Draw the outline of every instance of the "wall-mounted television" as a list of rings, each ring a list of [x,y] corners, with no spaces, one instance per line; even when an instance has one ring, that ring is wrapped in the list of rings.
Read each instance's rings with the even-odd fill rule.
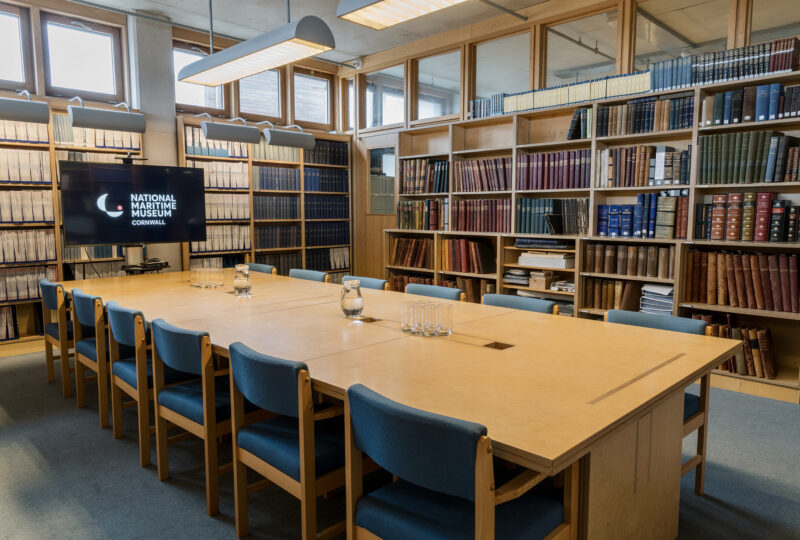
[[[206,240],[204,182],[202,169],[195,168],[59,161],[65,245],[133,244],[202,241]]]

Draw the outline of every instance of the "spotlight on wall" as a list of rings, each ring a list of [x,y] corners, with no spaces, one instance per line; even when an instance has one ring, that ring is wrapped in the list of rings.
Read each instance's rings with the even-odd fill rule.
[[[258,144],[261,136],[259,128],[246,125],[247,121],[238,117],[230,120],[243,122],[244,126],[214,122],[210,114],[204,113],[195,116],[200,117],[206,116],[211,120],[201,122],[201,128],[206,139],[245,143]]]
[[[78,100],[80,106],[67,106],[70,124],[74,127],[78,127],[140,133],[144,133],[146,129],[146,122],[144,114],[131,112],[126,103],[117,104],[116,107],[125,107],[127,112],[85,107],[82,98],[75,96],[68,101]]]
[[[0,98],[0,119],[10,121],[38,123],[44,124],[49,122],[49,107],[47,103],[35,101],[32,101],[30,93],[26,89],[18,93],[27,97],[27,100],[12,98]]]
[[[276,128],[270,121],[265,121],[258,124],[268,124],[272,127],[263,130],[265,140],[268,145],[301,148],[309,151],[315,147],[316,141],[315,136],[309,133],[305,133],[301,127],[297,125],[290,125],[280,129]],[[299,131],[287,131],[292,128],[295,128]]]

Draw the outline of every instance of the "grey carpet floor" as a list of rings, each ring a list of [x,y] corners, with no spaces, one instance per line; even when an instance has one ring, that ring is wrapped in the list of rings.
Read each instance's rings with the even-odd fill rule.
[[[100,430],[95,393],[90,383],[86,409],[76,409],[74,399],[62,399],[59,383],[48,385],[44,379],[44,362],[41,353],[0,359],[0,539],[177,538],[234,538],[232,475],[221,476],[220,515],[211,518],[205,515],[204,475],[201,443],[188,439],[170,447],[170,480],[159,483],[154,466],[139,468],[134,409],[125,411],[125,438],[114,441],[110,429]],[[739,538],[800,539],[800,406],[714,389],[712,395],[706,498],[693,495],[693,472],[682,480],[679,539]],[[299,539],[300,502],[273,486],[249,497],[251,538]],[[320,527],[336,522],[345,511],[342,492],[329,499],[319,499]],[[687,453],[693,448],[693,439],[687,438],[684,448]],[[222,462],[228,461],[230,452],[223,449]]]

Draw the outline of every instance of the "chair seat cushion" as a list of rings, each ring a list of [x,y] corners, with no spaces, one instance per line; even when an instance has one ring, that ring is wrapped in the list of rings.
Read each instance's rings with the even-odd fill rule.
[[[163,406],[203,426],[203,401],[202,380],[199,379],[161,389],[158,393],[158,404]],[[216,377],[215,384],[216,422],[220,422],[230,418],[231,411],[229,377],[226,375]],[[245,413],[256,410],[255,406],[245,400],[244,407]]]
[[[93,337],[80,340],[75,345],[76,352],[96,362],[97,361],[96,344],[96,339]],[[120,358],[130,358],[135,356],[135,349],[129,346],[119,345],[119,352]],[[108,347],[106,343],[106,353],[108,356]]]
[[[700,397],[694,394],[689,392],[684,392],[684,410],[683,415],[684,421],[687,420],[695,414],[700,410]]]
[[[300,458],[298,420],[292,417],[280,416],[242,428],[238,433],[238,443],[239,447],[253,454],[294,479],[300,482]],[[344,466],[344,443],[343,439],[344,429],[342,416],[315,422],[315,472],[317,477]]]
[[[117,376],[135,389],[137,388],[136,371],[136,364],[134,358],[127,358],[114,362],[112,369],[112,373]],[[165,366],[164,369],[164,383],[168,385],[196,378],[196,376],[178,371]],[[152,377],[153,373],[152,368],[152,360],[148,355],[147,362],[147,367],[148,389],[153,387]]]
[[[399,480],[370,493],[358,501],[355,524],[386,540],[414,538],[419,539],[474,539],[474,503],[468,500],[439,493]],[[563,497],[561,491],[554,488],[551,481],[546,480],[520,497],[497,506],[495,512],[495,538],[500,539],[533,539],[544,538],[563,522]]]

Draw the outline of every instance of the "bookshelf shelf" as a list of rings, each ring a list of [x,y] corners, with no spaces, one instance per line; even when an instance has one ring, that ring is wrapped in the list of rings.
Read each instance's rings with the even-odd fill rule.
[[[675,244],[682,239],[644,238],[624,237],[594,236],[585,239],[594,242],[609,242],[626,243],[649,244]]]
[[[601,273],[589,272],[581,272],[580,275],[586,277],[600,278],[604,279],[619,280],[635,281],[653,283],[674,284],[675,279],[641,276],[637,276]]]
[[[596,139],[598,143],[602,143],[606,145],[612,145],[632,142],[639,143],[647,141],[686,140],[691,140],[694,129],[690,128],[644,133],[618,135],[598,137]]]
[[[55,226],[55,222],[44,223],[38,222],[33,222],[31,223],[0,223],[0,229],[17,229],[21,228],[30,229],[53,228]]]
[[[350,245],[348,244],[339,244],[337,245],[322,245],[318,246],[312,245],[306,245],[306,249],[315,249],[334,248],[347,247]]]
[[[468,155],[475,154],[498,153],[510,153],[514,149],[510,146],[502,146],[500,147],[488,147],[471,149],[459,150],[451,152],[454,155]]]
[[[249,193],[247,188],[205,188],[205,193],[224,193],[245,194]]]
[[[434,231],[442,235],[470,236],[485,237],[495,237],[502,233],[494,232],[487,232],[465,231]]]
[[[13,183],[0,183],[0,189],[30,190],[31,189],[52,189],[52,183],[31,182],[29,183],[15,182]]]
[[[310,163],[303,163],[304,167],[318,167],[329,168],[344,169],[348,169],[351,167],[348,165],[338,165],[330,164]]]
[[[430,153],[427,153],[411,155],[402,155],[398,158],[402,160],[409,159],[426,159],[447,157],[449,156],[449,152],[434,152]]]
[[[715,369],[712,373],[722,376],[749,381],[757,383],[794,389],[800,389],[800,375],[797,367],[791,366],[781,366],[777,374],[775,379],[769,379],[737,374],[723,370]]]
[[[587,314],[595,316],[605,316],[606,312],[608,311],[603,309],[587,308],[582,308],[578,310],[581,313]]]
[[[260,190],[254,189],[253,192],[255,194],[268,194],[289,195],[297,195],[304,192],[293,190]]]
[[[540,195],[545,196],[549,196],[562,194],[571,195],[590,195],[591,189],[589,188],[568,188],[564,189],[550,189],[528,190],[517,190],[514,192],[518,195],[524,195],[528,197]]]
[[[206,223],[211,225],[222,224],[239,224],[250,223],[250,219],[216,219],[212,220],[208,219],[207,218]]]
[[[0,142],[0,146],[4,148],[34,149],[49,150],[49,141],[45,142],[36,142],[16,141],[12,141],[4,140]]]
[[[579,237],[576,235],[549,235],[545,234],[523,233],[502,233],[502,236],[506,237],[515,238],[534,238],[543,239],[566,240],[577,240]]]
[[[253,158],[252,161],[253,165],[260,166],[262,165],[269,166],[299,167],[302,164],[299,162],[288,161],[276,160],[267,160],[257,159]]]
[[[189,160],[212,161],[228,162],[247,163],[250,159],[246,157],[224,157],[201,155],[186,155],[185,159]]]
[[[562,249],[538,248],[527,248],[511,246],[504,246],[505,250],[515,251],[538,252],[546,252],[569,253],[574,253],[577,251],[574,249]]]
[[[462,196],[466,197],[473,196],[478,196],[485,197],[495,195],[511,195],[512,191],[506,190],[500,191],[481,191],[459,192],[452,192],[452,196]]]
[[[574,274],[576,268],[556,268],[536,266],[521,265],[513,263],[504,263],[503,266],[509,268],[514,268],[536,270],[543,270],[557,272],[565,272]]]
[[[550,294],[563,296],[574,297],[576,293],[567,291],[559,291],[547,289],[537,289],[518,285],[508,284],[503,283],[503,287],[507,289],[519,290],[543,294]]]
[[[38,266],[55,265],[59,262],[55,259],[51,260],[45,261],[19,262],[14,262],[0,263],[0,268],[16,268],[21,267]]]
[[[239,254],[248,253],[251,251],[248,249],[242,249],[238,250],[232,250],[212,251],[194,252],[190,252],[190,256],[195,257],[210,256],[214,256],[230,254]]]
[[[410,234],[417,234],[434,235],[442,231],[425,230],[413,229],[386,229],[385,232],[395,233]]]
[[[125,257],[112,257],[108,258],[86,259],[72,259],[63,261],[64,264],[90,264],[95,263],[114,262],[125,261]]]
[[[444,197],[448,197],[451,195],[446,192],[442,193],[399,193],[398,195],[399,197],[420,198],[431,198]]]
[[[657,192],[668,190],[674,190],[689,189],[690,185],[674,184],[669,185],[655,186],[641,186],[619,187],[599,187],[595,188],[595,192],[600,193],[634,193]]]
[[[0,307],[29,304],[35,304],[41,302],[41,298],[30,298],[28,299],[20,299],[16,300],[0,301]]]
[[[129,153],[133,155],[137,155],[141,154],[141,150],[139,149],[106,148],[81,146],[74,146],[57,144],[53,147],[57,150],[61,150],[78,152],[108,153],[126,155]]]
[[[316,191],[306,191],[305,194],[310,195],[331,195],[344,196],[348,196],[351,194],[348,192],[338,192]]]
[[[301,222],[301,219],[256,219],[252,221],[256,224],[263,224],[278,223],[282,223]]]
[[[680,303],[680,307],[696,310],[703,310],[707,311],[729,313],[747,316],[754,316],[767,318],[793,320],[794,321],[800,321],[800,313],[772,311],[736,307],[720,305],[700,303]]]
[[[800,243],[796,242],[758,242],[736,241],[723,241],[701,240],[683,242],[689,246],[717,247],[736,248],[747,248],[763,250],[765,249],[772,250],[796,250],[800,249]]]
[[[739,183],[733,184],[699,184],[693,187],[696,190],[710,193],[715,192],[737,192],[758,191],[779,192],[800,190],[800,182],[772,182],[770,183],[755,183],[743,184]]]
[[[301,246],[297,246],[293,247],[289,247],[269,248],[255,248],[255,253],[271,253],[288,252],[301,250],[304,248]]]
[[[591,139],[587,138],[588,139],[577,139],[562,141],[550,141],[517,145],[515,149],[532,152],[545,151],[552,149],[572,149],[589,148],[591,145]]]
[[[390,270],[401,271],[415,272],[419,272],[433,274],[436,272],[431,269],[425,268],[411,267],[395,265],[386,265],[386,268]]]
[[[481,279],[494,280],[496,279],[496,274],[483,274],[467,272],[461,272],[446,270],[439,270],[438,273],[446,275],[458,276],[465,277]]]
[[[326,218],[322,219],[305,219],[306,222],[341,222],[350,221],[350,218]]]
[[[763,121],[728,124],[699,127],[698,130],[701,133],[714,133],[736,131],[756,131],[772,129],[796,129],[800,128],[800,117],[791,117],[779,119]]]

